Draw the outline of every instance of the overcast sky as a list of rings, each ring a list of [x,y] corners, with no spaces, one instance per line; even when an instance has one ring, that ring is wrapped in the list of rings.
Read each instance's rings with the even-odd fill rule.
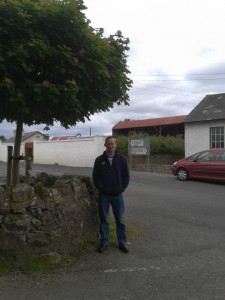
[[[128,64],[131,78],[134,83],[132,88],[129,92],[130,100],[130,106],[116,106],[108,112],[93,115],[90,122],[78,123],[76,127],[66,130],[57,124],[45,133],[51,135],[73,135],[79,133],[84,136],[99,134],[110,134],[113,126],[120,121],[127,119],[137,120],[142,119],[166,117],[187,114],[208,94],[221,93],[225,92],[225,20],[224,16],[225,6],[225,0],[141,0],[137,1],[123,0],[83,0],[88,9],[84,12],[94,28],[103,27],[105,36],[113,34],[118,30],[122,31],[123,36],[130,38],[130,49],[128,53]],[[2,122],[0,126],[0,135],[10,138],[15,125]],[[37,130],[43,132],[44,125],[42,126],[25,127],[25,132]]]

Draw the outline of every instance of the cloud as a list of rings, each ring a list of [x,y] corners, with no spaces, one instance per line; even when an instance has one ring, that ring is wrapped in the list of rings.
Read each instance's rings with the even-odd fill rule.
[[[128,53],[128,65],[131,72],[130,76],[134,83],[129,93],[130,105],[115,106],[108,112],[94,114],[85,124],[79,123],[67,131],[57,123],[46,133],[53,135],[75,134],[79,132],[83,135],[106,134],[111,133],[112,128],[116,123],[125,119],[131,119],[135,120],[188,114],[207,94],[225,92],[224,84],[225,78],[225,43],[224,39],[225,27],[225,20],[224,16],[225,4],[224,0],[205,1],[201,0],[142,0],[138,2],[127,0],[116,0],[112,1],[100,0],[84,0],[85,5],[89,8],[85,11],[87,18],[91,20],[91,26],[95,28],[103,27],[106,37],[120,29],[124,36],[130,38],[130,49]],[[11,136],[13,125],[2,122],[0,126],[0,135]],[[26,128],[27,132],[37,128],[44,130],[44,126]]]

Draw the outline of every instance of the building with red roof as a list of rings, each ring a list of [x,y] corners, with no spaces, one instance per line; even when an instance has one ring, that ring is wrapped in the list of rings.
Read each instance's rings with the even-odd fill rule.
[[[169,135],[174,136],[179,135],[183,135],[184,137],[184,124],[183,122],[187,116],[185,115],[179,115],[181,116],[176,116],[160,118],[149,119],[137,120],[127,120],[118,122],[112,129],[113,136],[126,135],[130,133],[145,133],[149,135],[165,136]]]

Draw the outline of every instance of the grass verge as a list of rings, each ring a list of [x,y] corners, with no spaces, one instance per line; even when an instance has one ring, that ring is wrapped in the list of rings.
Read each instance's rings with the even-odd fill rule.
[[[13,271],[11,267],[0,266],[0,276],[4,276],[9,274]]]
[[[34,276],[38,273],[43,272],[50,272],[61,267],[66,267],[77,262],[79,258],[88,253],[94,251],[96,251],[97,247],[97,243],[91,242],[86,242],[79,246],[76,252],[73,256],[62,256],[56,253],[52,253],[47,255],[40,256],[26,263],[19,268],[8,266],[10,267],[0,266],[0,276],[5,276],[16,271],[20,271],[27,274]],[[126,225],[127,234],[128,242],[132,243],[141,232],[141,229],[136,227],[134,224],[127,222]],[[109,217],[110,235],[110,244],[117,247],[118,243],[117,244],[116,226],[114,218],[111,216]]]
[[[132,243],[137,237],[137,236],[141,234],[142,230],[133,224],[129,222],[126,223],[126,227],[127,237],[128,243]],[[116,224],[114,219],[111,215],[109,218],[109,222],[110,230],[109,228],[110,238],[110,244],[117,246],[118,245],[116,231]]]

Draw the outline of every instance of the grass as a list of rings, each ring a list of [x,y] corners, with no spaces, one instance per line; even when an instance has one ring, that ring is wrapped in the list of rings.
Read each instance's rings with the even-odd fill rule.
[[[139,234],[141,234],[141,229],[135,226],[135,225],[128,222],[126,224],[127,238],[129,243],[132,243]],[[118,245],[116,231],[116,225],[113,217],[111,215],[109,218],[109,222],[110,230],[109,228],[110,240],[110,244],[117,246]]]
[[[41,272],[50,272],[61,267],[67,267],[72,264],[76,263],[79,259],[81,257],[87,253],[96,249],[96,243],[88,242],[86,242],[79,246],[75,254],[70,256],[65,256],[55,255],[51,256],[47,255],[38,257],[20,267],[20,271],[30,275],[34,275]]]
[[[12,272],[12,268],[3,266],[0,266],[0,276],[4,276],[10,274]]]
[[[41,272],[50,272],[61,267],[65,267],[75,263],[79,260],[80,256],[81,257],[87,253],[97,250],[97,243],[91,242],[86,242],[79,246],[76,252],[73,256],[62,256],[55,254],[44,255],[37,257],[23,265],[19,268],[13,267],[0,266],[0,276],[4,276],[16,271],[20,271],[33,276]],[[140,228],[137,227],[130,223],[126,223],[126,228],[127,232],[128,242],[132,243],[135,239],[141,232]],[[109,217],[110,235],[110,244],[117,247],[116,225],[113,217],[111,216]]]
[[[27,263],[20,267],[20,271],[21,271],[27,274],[34,275],[37,273],[42,272],[49,272],[61,266],[62,262],[62,260],[58,261],[55,261],[46,257],[39,257],[35,258],[31,261]]]

